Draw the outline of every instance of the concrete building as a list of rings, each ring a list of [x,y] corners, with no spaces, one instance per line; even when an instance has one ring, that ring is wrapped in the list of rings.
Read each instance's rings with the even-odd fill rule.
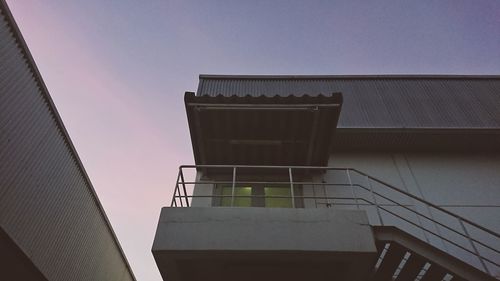
[[[185,94],[185,102],[196,165],[180,166],[171,205],[162,209],[152,251],[164,280],[494,280],[500,277],[500,89],[500,76],[233,76],[201,75],[197,92]]]
[[[58,280],[62,281],[75,280],[104,280],[131,281],[135,279],[133,274],[89,179],[47,90],[39,72],[4,0],[0,0],[0,280]]]

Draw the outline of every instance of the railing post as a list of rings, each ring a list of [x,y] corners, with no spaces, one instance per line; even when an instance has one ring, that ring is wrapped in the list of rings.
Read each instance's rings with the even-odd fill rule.
[[[349,169],[346,169],[346,173],[348,178],[349,184],[351,188],[352,194],[355,200],[357,209],[359,210],[360,209],[358,200],[357,195],[354,189],[354,186],[353,186],[349,171]]]
[[[178,197],[180,202],[180,207],[184,207],[184,206],[181,196],[182,196],[180,190],[178,186],[178,185],[177,183],[176,191],[178,192],[178,196],[176,196],[176,198]]]
[[[179,195],[180,203],[181,207],[184,207],[181,196],[181,193],[179,187],[180,173],[181,175],[180,171],[180,167],[179,170],[176,182],[176,186],[174,190],[174,198],[177,198],[177,192]],[[176,199],[175,201],[177,201]],[[176,205],[177,207],[177,204]]]
[[[188,197],[186,189],[185,182],[183,174],[182,167],[180,167],[179,170],[180,177],[182,182],[183,189],[185,201],[186,202],[186,206],[189,207],[189,204]],[[180,200],[182,201],[182,197]],[[180,191],[179,192],[180,194]]]
[[[313,199],[315,204],[315,208],[318,208],[317,198],[315,190],[316,185],[314,184],[312,184],[312,197],[315,199]]]
[[[176,183],[176,186],[175,186],[173,195],[171,203],[171,207],[177,207],[176,197],[178,185]]]
[[[292,208],[295,208],[294,190],[293,182],[292,169],[293,168],[289,167],[289,171],[290,187],[292,203]]]
[[[376,211],[379,218],[380,223],[382,226],[384,225],[382,217],[380,211],[379,206],[373,191],[373,186],[372,188],[371,182],[368,176],[366,176],[367,181],[370,191],[370,192],[372,196],[373,202],[376,208]]]
[[[232,186],[231,205],[232,208],[234,206],[234,202],[235,198],[234,199],[235,193],[235,187],[236,173],[236,169],[238,168],[234,167],[233,168]]]
[[[327,184],[326,178],[331,169],[327,168],[325,173],[322,179],[322,183],[321,188],[323,192],[323,194],[326,199],[326,207],[329,208],[333,207],[335,203],[335,201],[333,198],[331,199],[326,190],[330,188],[330,184]],[[317,199],[314,200],[317,201]]]
[[[482,257],[479,253],[474,243],[471,239],[470,235],[467,230],[463,222],[459,217],[458,220],[460,224],[462,229],[475,253],[484,269],[490,276],[491,274]]]

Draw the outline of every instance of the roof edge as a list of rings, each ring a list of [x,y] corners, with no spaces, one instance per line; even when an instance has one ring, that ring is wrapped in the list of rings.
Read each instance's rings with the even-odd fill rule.
[[[500,128],[376,128],[372,129],[368,128],[337,128],[335,138],[332,143],[334,152],[343,152],[352,151],[359,152],[363,151],[380,152],[427,152],[440,153],[449,152],[466,153],[485,152],[498,154],[500,150],[497,144],[500,142]]]
[[[374,134],[395,133],[418,134],[466,134],[473,135],[477,134],[500,135],[500,128],[496,127],[416,127],[412,128],[408,127],[337,127],[337,134],[347,133],[367,133]]]
[[[460,80],[467,79],[500,79],[500,74],[486,75],[476,75],[454,74],[377,74],[355,75],[236,75],[214,74],[200,74],[198,79],[219,79],[224,80],[237,79],[239,80],[246,79],[250,80],[255,79],[263,80],[264,79],[272,80],[279,79],[313,80],[318,79],[456,79]]]

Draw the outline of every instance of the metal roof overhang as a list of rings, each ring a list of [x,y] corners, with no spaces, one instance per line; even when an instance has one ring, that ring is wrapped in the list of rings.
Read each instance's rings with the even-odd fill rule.
[[[335,138],[332,143],[333,153],[354,151],[359,152],[449,152],[472,153],[482,152],[487,153],[500,153],[500,128],[396,128],[337,128]]]
[[[192,143],[195,161],[197,165],[254,165],[307,166],[327,166],[331,143],[337,124],[342,103],[342,93],[312,96],[250,96],[197,96],[191,92],[185,92],[185,103]]]

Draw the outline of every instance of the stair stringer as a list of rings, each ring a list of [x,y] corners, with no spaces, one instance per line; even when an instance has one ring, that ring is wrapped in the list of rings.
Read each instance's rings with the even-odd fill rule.
[[[437,265],[445,269],[449,273],[454,276],[453,280],[484,281],[493,281],[498,280],[493,277],[471,265],[466,263],[455,257],[421,240],[394,226],[373,226],[372,228],[376,242],[394,243],[405,248],[409,252],[423,258],[432,265]]]

